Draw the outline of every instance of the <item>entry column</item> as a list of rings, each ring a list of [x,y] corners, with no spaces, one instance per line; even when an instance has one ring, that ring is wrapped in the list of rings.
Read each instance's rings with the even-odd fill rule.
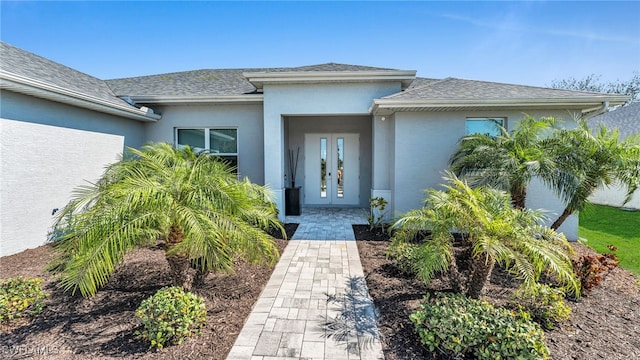
[[[284,173],[284,129],[282,116],[278,112],[274,111],[269,112],[269,107],[265,104],[264,115],[264,169],[265,175],[264,177],[265,183],[274,193],[274,200],[279,212],[279,220],[284,221],[285,216],[283,175]]]

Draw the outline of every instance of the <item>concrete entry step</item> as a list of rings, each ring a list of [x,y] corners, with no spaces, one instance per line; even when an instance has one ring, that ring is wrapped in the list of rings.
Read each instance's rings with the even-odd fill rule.
[[[298,223],[299,226],[291,240],[307,240],[311,239],[318,240],[355,240],[352,228],[352,224],[367,224],[368,210],[363,208],[308,208],[303,208],[300,216],[288,216],[284,219],[286,223]]]

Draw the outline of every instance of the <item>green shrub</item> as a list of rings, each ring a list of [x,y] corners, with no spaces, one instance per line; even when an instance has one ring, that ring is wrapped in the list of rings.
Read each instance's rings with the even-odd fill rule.
[[[152,296],[142,301],[136,312],[136,316],[142,321],[144,329],[135,333],[143,338],[150,341],[150,347],[162,348],[167,344],[181,344],[185,338],[194,334],[200,334],[200,328],[205,324],[206,310],[203,298],[177,287],[165,287]]]
[[[432,298],[427,295],[421,305],[419,310],[410,315],[410,319],[415,325],[422,343],[430,348],[431,352],[437,350],[451,357],[464,357],[478,359],[549,359],[549,352],[544,343],[544,334],[540,326],[530,320],[527,313],[513,312],[503,308],[496,308],[485,301],[468,298],[461,294],[437,294]]]
[[[41,312],[44,305],[44,300],[46,296],[42,289],[42,279],[36,278],[17,277],[4,280],[0,282],[0,321],[8,321],[17,318],[29,316],[37,314]]]
[[[545,284],[537,284],[530,288],[519,289],[513,296],[514,306],[520,310],[528,312],[531,315],[532,319],[542,326],[547,329],[553,329],[555,324],[562,322],[570,318],[571,308],[564,302],[564,292],[558,289]]]
[[[387,253],[387,257],[396,261],[396,265],[399,269],[407,274],[411,275],[415,275],[418,273],[417,264],[419,259],[418,255],[419,247],[418,245],[406,243],[402,243],[398,242],[389,247]]]
[[[388,203],[384,198],[380,197],[374,197],[369,199],[370,205],[370,212],[367,220],[370,226],[370,231],[378,228],[382,229],[383,234],[385,230],[383,221],[386,214],[385,209]]]

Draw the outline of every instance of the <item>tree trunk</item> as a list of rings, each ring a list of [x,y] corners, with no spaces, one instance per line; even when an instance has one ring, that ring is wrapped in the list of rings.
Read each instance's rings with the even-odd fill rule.
[[[193,281],[193,286],[200,288],[204,286],[205,284],[205,280],[208,275],[210,271],[203,270],[199,267],[196,271],[195,277]]]
[[[169,251],[184,240],[184,235],[182,231],[179,227],[172,225],[167,238],[165,250],[165,255],[170,267],[172,282],[174,286],[182,287],[185,290],[191,290],[193,282],[195,270],[191,268],[189,256],[182,254],[168,254]]]
[[[526,188],[520,190],[514,189],[511,190],[511,201],[514,208],[519,209],[521,210],[525,208],[526,197],[527,193],[526,192]]]
[[[486,254],[479,254],[472,258],[472,267],[467,290],[467,295],[472,298],[479,299],[482,294],[482,291],[486,283],[488,283],[495,264],[495,259],[486,257]]]
[[[449,281],[451,289],[455,292],[463,292],[462,285],[462,281],[458,266],[456,260],[456,256],[455,252],[452,247],[451,253],[452,259],[449,265]]]
[[[551,225],[551,229],[556,230],[560,227],[563,223],[572,213],[568,208],[567,206],[562,213],[555,222]]]

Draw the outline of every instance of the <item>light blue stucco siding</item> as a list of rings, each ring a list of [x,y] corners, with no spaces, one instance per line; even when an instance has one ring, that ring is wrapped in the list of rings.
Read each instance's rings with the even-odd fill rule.
[[[74,106],[51,101],[9,91],[2,91],[0,98],[0,114],[2,118],[45,125],[117,135],[124,137],[124,145],[130,147],[141,147],[145,142],[145,131],[144,122],[119,117]]]
[[[144,128],[141,122],[122,118],[2,90],[0,107],[0,256],[9,255],[45,244],[54,221],[55,209],[61,209],[70,201],[74,188],[97,180],[104,173],[105,167],[119,160],[125,146],[140,146],[144,141]]]
[[[569,113],[560,111],[477,111],[461,112],[397,112],[394,117],[385,121],[391,121],[390,125],[378,124],[374,125],[374,139],[378,140],[377,131],[389,133],[394,138],[391,142],[392,158],[389,162],[390,168],[390,186],[393,200],[391,206],[394,215],[398,216],[412,209],[421,207],[426,196],[424,190],[431,188],[442,189],[444,171],[448,168],[448,163],[452,154],[457,150],[460,138],[465,135],[465,123],[467,117],[506,117],[508,130],[514,128],[525,112],[535,117],[554,116],[564,120],[564,125],[570,127],[576,126]],[[535,179],[528,188],[527,207],[548,210],[549,224],[561,213],[564,207],[561,201],[545,186]],[[577,240],[577,216],[570,216],[560,229],[570,240]],[[377,185],[376,180],[381,178],[380,189],[383,189],[384,176],[380,177],[376,168],[379,164],[378,159],[374,159],[374,189]],[[387,125],[392,129],[384,130]]]

